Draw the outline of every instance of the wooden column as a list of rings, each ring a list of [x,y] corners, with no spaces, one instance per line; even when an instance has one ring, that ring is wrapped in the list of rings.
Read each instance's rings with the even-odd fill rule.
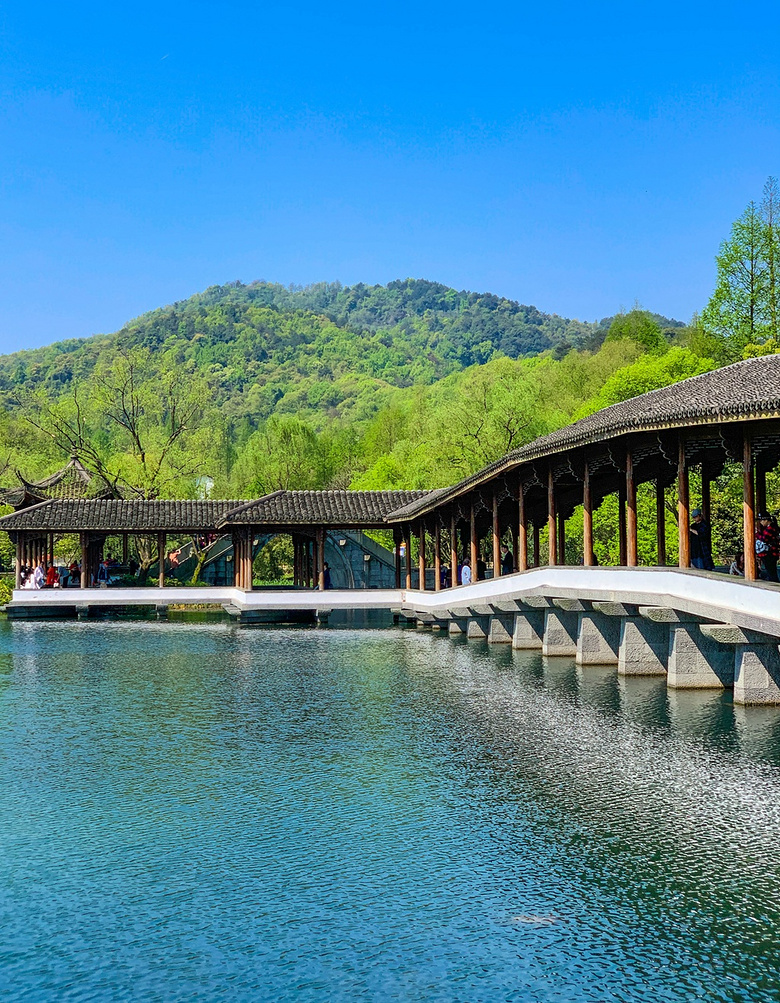
[[[418,547],[418,575],[419,579],[418,588],[424,591],[426,587],[425,575],[426,567],[426,532],[424,522],[421,520],[419,524],[418,535],[419,540]]]
[[[590,480],[589,465],[586,461],[584,467],[583,492],[583,562],[584,566],[593,566],[594,562],[593,541],[592,502],[592,498]]]
[[[313,542],[312,543],[312,588],[319,588],[320,575],[322,570],[320,563],[320,557],[319,540],[320,528],[315,530]]]
[[[86,532],[81,532],[80,537],[81,563],[81,588],[87,588],[89,583],[89,556],[88,537]]]
[[[754,464],[755,472],[755,510],[759,513],[765,512],[767,507],[766,476],[767,472],[765,468],[757,463]],[[709,514],[704,516],[709,522]],[[704,515],[704,507],[702,504],[702,510]]]
[[[496,578],[501,575],[501,558],[500,554],[501,540],[501,536],[499,518],[499,507],[497,491],[494,488],[492,500],[492,538],[493,560],[493,577]]]
[[[657,564],[660,566],[666,566],[666,533],[665,510],[665,491],[660,479],[656,479],[656,523],[657,545]]]
[[[561,566],[566,564],[566,523],[562,512],[558,511],[558,544],[557,548],[558,562]]]
[[[528,536],[527,515],[526,510],[523,484],[520,482],[518,497],[518,522],[517,549],[515,552],[515,566],[518,571],[526,571],[528,567]]]
[[[556,565],[558,562],[557,543],[557,526],[555,498],[554,476],[551,466],[548,471],[548,549],[549,553],[548,560],[548,565]]]
[[[434,591],[441,591],[441,535],[440,522],[437,514],[435,515],[434,538]]]
[[[450,576],[451,586],[456,586],[459,584],[458,579],[458,562],[457,529],[456,518],[453,511],[450,518],[450,561],[451,567]]]
[[[678,527],[679,567],[684,568],[690,567],[690,533],[689,478],[684,439],[680,436],[678,452]]]
[[[744,580],[755,581],[757,577],[757,566],[755,548],[755,502],[752,445],[749,433],[745,431],[743,439],[743,538],[744,560]]]
[[[247,527],[244,542],[244,553],[243,557],[244,561],[243,588],[248,591],[252,591],[253,585],[253,542],[254,534],[253,527]]]
[[[411,536],[411,529],[409,524],[406,524],[404,531],[404,540],[406,556],[406,589],[409,590],[412,588],[412,559]]]
[[[317,565],[318,569],[317,582],[317,586],[320,591],[325,591],[324,571],[325,557],[325,529],[322,527],[317,530]]]
[[[158,539],[157,544],[159,565],[158,568],[158,584],[160,588],[163,588],[165,583],[165,559],[166,535],[163,531],[158,534]]]
[[[621,482],[618,493],[618,524],[619,546],[619,566],[627,566],[627,536],[626,513],[626,489],[625,478]]]
[[[401,543],[401,533],[399,529],[395,528],[393,530],[395,569],[395,588],[400,590],[402,581],[401,552],[400,553]]]
[[[471,565],[472,581],[478,581],[478,558],[479,554],[478,543],[476,532],[476,520],[474,503],[472,502],[470,506],[470,561]]]
[[[629,450],[626,455],[626,536],[627,540],[626,555],[626,563],[628,567],[636,567],[638,563],[637,499],[636,485],[632,455]]]
[[[15,548],[15,589],[21,589],[21,583],[22,553],[23,544],[22,542],[23,538],[22,533],[17,533]]]

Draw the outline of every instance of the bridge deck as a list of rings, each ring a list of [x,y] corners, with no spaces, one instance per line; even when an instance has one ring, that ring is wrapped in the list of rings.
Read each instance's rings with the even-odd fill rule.
[[[780,636],[780,587],[707,572],[674,568],[560,567],[540,568],[437,592],[400,589],[354,590],[277,590],[246,591],[232,587],[208,587],[132,588],[14,591],[11,605],[16,609],[69,606],[231,605],[244,611],[410,608],[435,615],[456,608],[521,600],[526,597],[571,598],[664,606],[718,622],[728,623]]]

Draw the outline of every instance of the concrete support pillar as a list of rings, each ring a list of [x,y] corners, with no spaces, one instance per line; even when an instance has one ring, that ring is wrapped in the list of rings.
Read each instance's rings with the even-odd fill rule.
[[[618,674],[623,676],[644,675],[666,675],[669,651],[669,626],[664,623],[658,623],[641,616],[626,616],[621,618],[618,654]]]
[[[576,656],[577,648],[578,613],[550,607],[545,613],[542,653],[548,656]]]
[[[513,648],[517,650],[541,650],[543,645],[544,627],[544,609],[524,609],[515,614],[512,641]]]
[[[514,627],[514,614],[502,612],[494,612],[493,616],[490,618],[487,639],[489,644],[512,643]]]
[[[488,635],[489,623],[489,618],[485,616],[473,616],[468,619],[466,635],[470,639],[486,639]]]
[[[451,635],[461,635],[465,633],[468,621],[458,618],[454,618],[449,621],[448,632]]]
[[[702,633],[698,622],[693,620],[670,625],[669,656],[668,662],[667,685],[672,688],[684,688],[699,689],[732,687],[734,680],[734,656],[733,651]]]
[[[735,646],[733,659],[734,673],[734,703],[742,705],[780,704],[780,652],[778,648],[779,638],[735,626],[723,624],[701,625],[701,633],[713,642]]]
[[[578,613],[576,660],[577,664],[617,664],[620,632],[620,618],[592,610]]]

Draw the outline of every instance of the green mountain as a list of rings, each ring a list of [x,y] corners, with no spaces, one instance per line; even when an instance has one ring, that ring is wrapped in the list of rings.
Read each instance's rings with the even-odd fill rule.
[[[0,357],[0,393],[6,397],[41,387],[55,396],[89,376],[98,361],[105,362],[123,349],[141,345],[164,361],[205,378],[225,418],[255,425],[272,414],[296,414],[320,425],[334,418],[359,419],[377,411],[395,388],[431,384],[451,374],[502,355],[515,360],[550,350],[560,359],[572,348],[596,348],[604,340],[611,318],[595,324],[571,320],[491,294],[457,291],[439,283],[409,279],[376,286],[319,283],[303,288],[261,282],[215,286],[188,299],[142,315],[114,334],[61,342],[42,348]],[[658,318],[664,328],[679,326],[679,322]]]

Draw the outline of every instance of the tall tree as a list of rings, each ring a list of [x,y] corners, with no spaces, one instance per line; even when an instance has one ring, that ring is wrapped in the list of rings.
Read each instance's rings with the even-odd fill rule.
[[[761,213],[765,228],[766,261],[767,265],[767,308],[769,328],[769,338],[778,339],[778,322],[780,318],[780,250],[780,186],[776,177],[770,175],[764,186],[761,208]]]
[[[742,215],[733,225],[730,238],[722,243],[716,259],[718,272],[716,288],[701,317],[705,329],[723,339],[727,357],[740,358],[746,346],[764,341],[771,333],[768,303],[769,273],[767,258],[767,228],[760,208],[752,200]]]

